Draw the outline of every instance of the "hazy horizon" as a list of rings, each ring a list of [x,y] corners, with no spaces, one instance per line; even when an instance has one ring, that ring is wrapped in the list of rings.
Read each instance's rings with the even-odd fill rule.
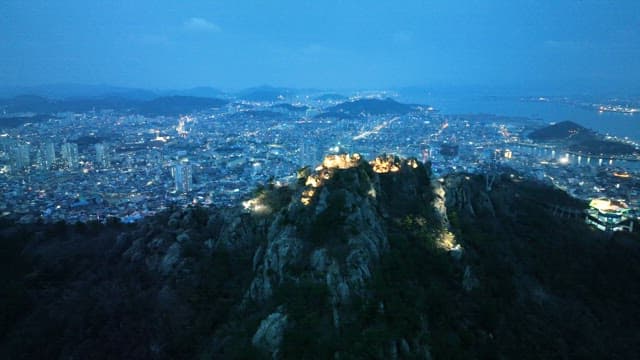
[[[9,0],[0,4],[0,33],[4,34],[0,47],[0,85],[7,87],[52,84],[89,84],[148,89],[183,89],[201,86],[236,90],[266,84],[277,87],[333,89],[387,89],[407,87],[469,87],[510,90],[514,92],[585,93],[633,93],[640,91],[640,40],[640,3],[636,1],[563,0],[547,4],[531,0],[509,1],[408,1],[404,3],[371,2],[364,4],[335,0],[313,3],[294,2],[198,1],[182,4],[164,1],[106,2],[63,1],[54,3],[43,1],[26,2]]]

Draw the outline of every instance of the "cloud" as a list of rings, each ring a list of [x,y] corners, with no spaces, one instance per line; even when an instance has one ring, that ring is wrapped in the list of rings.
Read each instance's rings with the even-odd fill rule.
[[[184,22],[184,29],[195,32],[220,32],[221,28],[217,25],[202,18],[197,17],[193,17],[188,19]]]

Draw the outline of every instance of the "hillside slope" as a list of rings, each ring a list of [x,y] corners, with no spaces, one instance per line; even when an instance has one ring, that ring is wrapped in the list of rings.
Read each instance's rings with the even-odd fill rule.
[[[368,162],[358,156],[329,156],[317,170],[301,169],[298,183],[283,187],[272,184],[257,189],[240,207],[231,209],[200,208],[172,209],[134,225],[118,224],[2,224],[0,235],[1,312],[0,355],[4,358],[296,358],[419,358],[430,359],[507,358],[638,358],[639,352],[640,298],[640,240],[636,234],[610,236],[590,229],[578,218],[558,218],[552,214],[555,207],[579,210],[585,205],[561,192],[511,176],[500,177],[488,193],[482,178],[458,173],[436,182],[430,178],[430,169],[415,160],[384,156]]]

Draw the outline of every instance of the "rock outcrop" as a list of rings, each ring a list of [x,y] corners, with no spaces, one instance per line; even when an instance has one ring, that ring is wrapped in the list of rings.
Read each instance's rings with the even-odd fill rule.
[[[287,322],[287,316],[280,312],[274,312],[262,321],[261,322],[256,332],[252,338],[252,345],[263,351],[274,353],[274,357],[277,357],[277,350],[273,351],[272,349],[278,349],[282,342]]]
[[[454,209],[459,212],[463,212],[469,216],[475,217],[478,214],[495,217],[495,210],[491,199],[485,190],[480,187],[477,181],[471,181],[470,175],[460,174],[461,175],[448,176],[445,180],[444,186],[446,189],[446,207],[450,209]]]
[[[277,215],[269,229],[265,246],[258,249],[254,256],[255,276],[244,300],[265,305],[271,298],[276,288],[286,283],[310,282],[326,287],[331,310],[329,315],[335,328],[340,328],[345,306],[351,304],[354,300],[366,297],[367,284],[379,263],[381,256],[389,247],[386,225],[390,217],[399,218],[419,208],[429,207],[430,191],[428,170],[414,159],[404,160],[392,157],[377,158],[370,164],[364,161],[357,155],[331,155],[306,179],[305,188],[301,189],[289,206]],[[274,354],[278,349],[273,348],[268,352]]]

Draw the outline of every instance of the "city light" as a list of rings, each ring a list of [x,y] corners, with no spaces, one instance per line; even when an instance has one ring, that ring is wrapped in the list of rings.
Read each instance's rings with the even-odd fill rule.
[[[636,177],[637,170],[604,155],[580,153],[573,164],[567,149],[557,144],[541,144],[529,141],[526,134],[533,125],[485,114],[477,115],[451,116],[422,107],[405,115],[360,113],[335,117],[324,112],[326,108],[342,102],[326,102],[322,104],[313,101],[313,118],[293,110],[280,112],[273,118],[272,103],[244,102],[222,109],[156,117],[108,112],[88,115],[83,113],[62,115],[54,122],[35,122],[27,128],[5,129],[0,136],[0,174],[6,203],[18,204],[23,212],[44,216],[45,221],[67,220],[87,221],[87,214],[99,212],[126,217],[144,204],[151,212],[170,202],[187,207],[196,198],[218,206],[234,206],[251,192],[256,183],[280,184],[284,186],[301,185],[299,200],[305,205],[312,205],[324,184],[332,179],[336,171],[357,166],[366,158],[374,172],[385,174],[401,173],[403,167],[418,168],[418,158],[429,165],[435,179],[460,171],[478,175],[489,169],[509,168],[521,173],[523,178],[545,182],[584,198],[605,194],[612,197],[638,197],[629,188],[631,181],[620,182],[619,187],[595,175],[605,172],[610,178],[629,179]],[[85,208],[72,207],[79,194],[103,193],[102,200],[87,204]],[[261,202],[246,203],[252,213],[268,212]],[[309,165],[312,172],[297,180],[295,174],[301,165]],[[100,143],[88,146],[78,140],[100,138]],[[45,212],[53,202],[62,207],[51,213]],[[608,140],[636,144],[630,140],[612,136]],[[366,189],[367,196],[374,198],[379,195],[374,189]],[[30,192],[28,188],[43,189],[43,192]],[[299,99],[291,103],[305,105]]]

